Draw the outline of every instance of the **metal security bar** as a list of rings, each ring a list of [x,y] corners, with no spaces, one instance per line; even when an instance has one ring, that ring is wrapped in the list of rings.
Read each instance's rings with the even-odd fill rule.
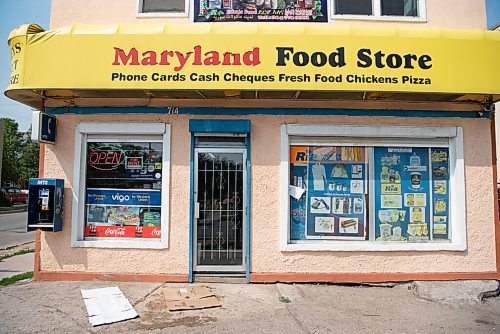
[[[241,270],[244,263],[244,203],[243,199],[245,170],[245,151],[238,149],[198,149],[196,154],[197,202],[199,209],[198,218],[196,222],[196,234],[195,253],[197,270],[212,270],[216,271]]]

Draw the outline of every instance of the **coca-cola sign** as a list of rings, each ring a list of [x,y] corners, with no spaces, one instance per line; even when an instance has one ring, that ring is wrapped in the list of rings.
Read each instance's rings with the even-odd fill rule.
[[[161,238],[161,227],[133,226],[103,226],[87,225],[84,232],[85,237],[93,238],[97,238],[101,237],[106,238],[144,238],[157,239]]]
[[[105,236],[107,236],[121,237],[125,236],[125,228],[106,228],[105,233],[104,232]]]
[[[151,235],[155,237],[161,237],[161,230],[158,228],[153,228],[151,232]]]

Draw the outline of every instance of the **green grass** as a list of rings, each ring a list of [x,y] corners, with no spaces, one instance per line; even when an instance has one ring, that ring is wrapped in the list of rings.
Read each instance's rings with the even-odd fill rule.
[[[1,280],[0,281],[0,286],[3,286],[10,285],[22,280],[29,279],[33,278],[33,272],[31,271],[21,274],[20,274],[5,278]]]
[[[0,261],[2,261],[6,259],[17,255],[21,255],[34,252],[34,249],[21,249],[11,254],[3,255],[5,256],[0,256]]]
[[[27,209],[27,205],[16,205],[18,206],[4,207],[0,207],[0,212],[5,212],[16,211],[25,210]]]

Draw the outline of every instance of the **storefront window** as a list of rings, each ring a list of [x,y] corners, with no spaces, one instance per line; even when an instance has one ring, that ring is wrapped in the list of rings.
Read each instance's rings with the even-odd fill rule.
[[[87,142],[85,236],[87,238],[161,238],[161,199],[162,171],[162,142],[105,142]]]
[[[457,158],[457,138],[435,138],[435,130],[429,130],[429,139],[413,138],[396,127],[384,129],[388,131],[401,131],[401,138],[380,138],[381,131],[374,127],[364,132],[370,135],[366,137],[332,136],[284,136],[288,143],[288,183],[287,243],[298,245],[293,250],[299,250],[304,245],[354,245],[346,241],[366,244],[366,250],[386,248],[391,250],[406,249],[433,249],[432,246],[418,246],[425,244],[442,244],[446,250],[454,248],[451,244],[459,244],[465,240],[464,220],[465,212],[461,206],[464,200],[463,195],[452,197],[452,185],[457,189],[463,189],[463,174],[457,173],[461,168],[462,160]],[[335,132],[323,126],[302,126],[306,135],[310,129],[319,128],[328,133]],[[331,126],[341,133],[346,131],[340,126]],[[301,126],[290,125],[293,131]],[[321,250],[329,249],[323,246]],[[397,246],[406,244],[410,246]]]
[[[169,125],[158,123],[83,123],[78,126],[75,148],[75,164],[73,188],[74,193],[72,219],[74,226],[72,230],[72,245],[78,247],[148,248],[168,248],[168,183],[169,173]]]

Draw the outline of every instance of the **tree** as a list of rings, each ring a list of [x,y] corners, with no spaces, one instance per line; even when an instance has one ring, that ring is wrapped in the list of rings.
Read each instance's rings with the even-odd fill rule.
[[[24,141],[21,154],[19,161],[19,184],[25,185],[30,178],[34,178],[38,177],[39,161],[39,145],[31,140],[31,132],[32,130],[30,125],[28,132],[24,133]]]
[[[17,182],[19,179],[19,163],[18,163],[22,148],[23,141],[22,140],[22,136],[18,130],[18,124],[13,120],[5,117],[4,122],[4,142],[3,151],[2,166],[2,176],[1,178],[3,182],[10,181]]]
[[[27,133],[18,131],[18,125],[14,120],[6,118],[5,120],[3,156],[2,163],[2,182],[6,182],[10,181],[16,184],[23,186],[27,183],[28,179],[34,177],[38,177],[39,144],[31,142],[31,126]]]

